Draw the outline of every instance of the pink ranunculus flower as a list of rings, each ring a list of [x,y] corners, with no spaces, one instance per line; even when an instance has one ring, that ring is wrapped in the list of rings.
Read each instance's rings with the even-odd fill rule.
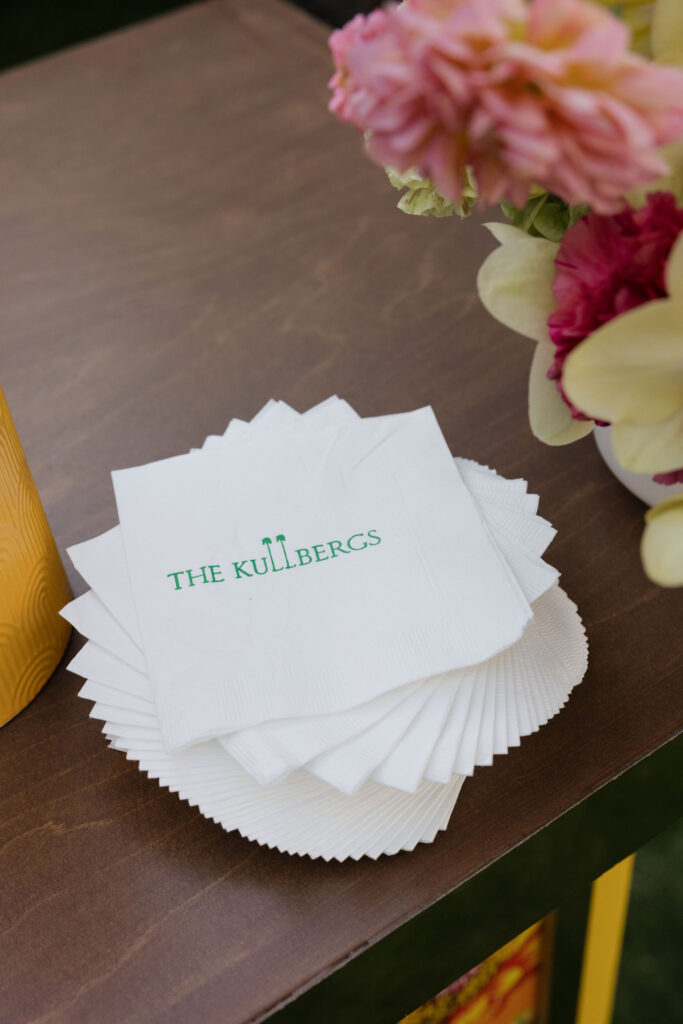
[[[666,297],[665,269],[669,255],[683,227],[683,208],[677,208],[675,198],[669,193],[660,192],[648,195],[646,205],[639,209],[629,208],[609,217],[588,213],[566,232],[555,260],[556,272],[553,288],[558,307],[548,320],[549,335],[556,347],[555,359],[548,373],[577,419],[588,418],[570,402],[562,387],[562,371],[565,360],[576,345],[604,323],[625,312],[652,300]]]
[[[440,193],[458,203],[466,165],[472,167],[481,199],[494,203],[503,198],[521,207],[534,183],[576,205],[588,202],[598,213],[611,213],[621,207],[623,195],[632,187],[654,179],[666,170],[655,148],[683,134],[683,71],[655,65],[628,51],[629,35],[625,25],[603,8],[580,0],[408,0],[400,6],[393,3],[366,19],[360,15],[330,37],[337,70],[331,82],[334,91],[331,110],[369,134],[368,149],[374,160],[403,172],[411,168],[432,179]]]
[[[336,69],[327,85],[334,91],[328,108],[342,121],[354,121],[354,107],[359,102],[358,88],[353,81],[349,64],[349,55],[353,49],[372,40],[385,31],[388,23],[388,16],[381,8],[366,15],[358,14],[347,23],[343,28],[332,33],[329,39],[329,43]]]

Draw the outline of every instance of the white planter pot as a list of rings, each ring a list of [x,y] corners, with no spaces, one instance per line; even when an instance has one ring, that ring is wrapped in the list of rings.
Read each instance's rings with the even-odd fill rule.
[[[651,507],[674,495],[683,494],[683,484],[675,484],[670,486],[659,484],[654,482],[651,475],[633,473],[626,470],[618,463],[613,450],[611,436],[611,427],[595,427],[594,434],[597,447],[604,461],[615,477],[631,492]]]

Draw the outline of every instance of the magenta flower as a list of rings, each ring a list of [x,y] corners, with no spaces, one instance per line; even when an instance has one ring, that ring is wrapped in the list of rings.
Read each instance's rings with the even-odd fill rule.
[[[566,232],[555,260],[556,272],[553,290],[557,303],[556,311],[548,318],[549,335],[556,347],[555,359],[548,373],[577,419],[587,419],[568,399],[562,387],[562,371],[565,360],[574,347],[600,326],[615,317],[647,302],[667,296],[665,273],[669,255],[683,227],[683,208],[677,208],[675,199],[670,193],[649,194],[645,207],[636,210],[629,208],[608,218],[590,212]]]
[[[368,148],[373,160],[403,172],[411,168],[432,179],[440,193],[458,203],[467,165],[472,168],[481,199],[494,202],[503,198],[522,207],[532,184],[539,185],[574,205],[587,203],[602,214],[620,209],[623,195],[632,187],[652,180],[667,170],[655,148],[683,134],[683,71],[657,66],[628,51],[628,28],[604,9],[580,0],[408,0],[402,5],[391,4],[366,18],[358,16],[330,37],[337,70],[330,84],[334,91],[330,107],[340,118],[369,133]]]
[[[681,483],[683,483],[683,469],[679,470],[653,475],[653,480],[658,483],[669,486]]]

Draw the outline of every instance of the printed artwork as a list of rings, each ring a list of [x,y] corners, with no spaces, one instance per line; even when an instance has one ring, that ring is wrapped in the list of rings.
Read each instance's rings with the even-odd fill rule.
[[[541,991],[540,976],[543,959],[546,925],[543,920],[526,930],[404,1019],[400,1024],[536,1024]]]

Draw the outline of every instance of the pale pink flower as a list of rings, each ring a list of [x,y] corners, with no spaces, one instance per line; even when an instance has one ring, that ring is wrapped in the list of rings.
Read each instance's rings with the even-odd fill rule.
[[[334,61],[336,70],[328,84],[333,91],[333,95],[329,103],[329,109],[342,121],[353,121],[353,106],[358,100],[358,88],[352,80],[349,65],[349,57],[351,50],[375,38],[386,30],[389,18],[381,8],[366,15],[358,14],[347,23],[343,28],[332,33],[329,39],[329,44]]]
[[[330,106],[339,117],[370,133],[367,147],[374,160],[403,172],[411,168],[432,179],[443,196],[459,202],[466,165],[472,168],[481,198],[493,203],[503,198],[523,206],[531,184],[540,185],[574,205],[589,202],[598,213],[610,213],[621,207],[624,192],[654,178],[667,170],[655,149],[683,134],[683,71],[659,67],[628,51],[628,28],[606,10],[579,0],[409,0],[401,6],[391,4],[367,18],[359,16],[330,38],[337,69],[331,83],[336,92]]]

